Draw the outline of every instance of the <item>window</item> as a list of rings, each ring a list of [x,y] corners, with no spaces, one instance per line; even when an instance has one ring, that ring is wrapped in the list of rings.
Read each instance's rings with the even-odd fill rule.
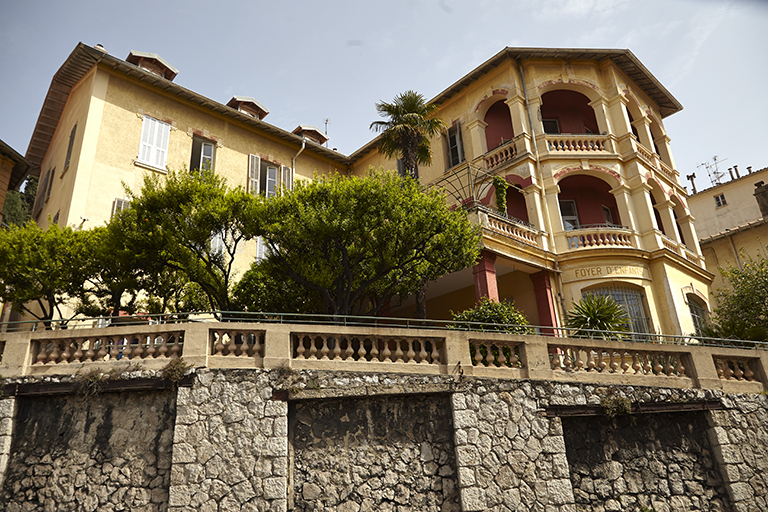
[[[624,307],[630,320],[629,331],[637,333],[649,333],[651,323],[646,310],[644,296],[641,289],[627,286],[613,286],[593,289],[583,292],[581,296],[592,295],[598,295],[609,296],[614,299],[617,303]]]
[[[139,154],[137,160],[142,163],[160,169],[164,169],[166,165],[170,128],[169,124],[145,115],[143,122],[141,140]]]
[[[721,207],[727,205],[727,203],[724,194],[719,194],[721,195],[716,195],[714,198],[716,203],[716,207]]]
[[[191,171],[201,170],[212,170],[214,161],[215,144],[208,140],[195,136],[194,135],[190,165],[189,167]]]
[[[557,119],[544,119],[542,121],[544,132],[547,134],[560,134],[559,123]]]
[[[578,211],[574,200],[560,200],[559,205],[564,229],[568,231],[581,228],[578,216]]]
[[[690,312],[696,335],[702,335],[703,328],[706,324],[707,314],[707,310],[705,306],[700,303],[698,298],[691,294],[686,296]]]
[[[110,218],[112,218],[124,210],[127,209],[130,203],[127,199],[116,198],[113,202],[112,210]]]
[[[259,156],[251,154],[249,157],[248,182],[248,192],[254,195],[261,194],[267,197],[273,197],[279,191],[281,187],[287,190],[291,190],[293,185],[293,170],[289,167],[266,162],[262,162]]]
[[[73,148],[75,136],[76,134],[77,124],[75,124],[72,129],[70,135],[66,156],[65,163],[65,171],[69,167],[71,159]]]
[[[460,122],[456,122],[453,126],[449,128],[447,133],[448,153],[448,159],[449,167],[452,167],[464,161],[464,155],[462,138],[461,133],[461,127]]]
[[[210,249],[212,255],[223,255],[225,248],[224,233],[217,231],[212,233],[210,241]]]
[[[614,224],[611,209],[607,206],[603,205],[602,208],[604,217],[606,224],[612,225]]]

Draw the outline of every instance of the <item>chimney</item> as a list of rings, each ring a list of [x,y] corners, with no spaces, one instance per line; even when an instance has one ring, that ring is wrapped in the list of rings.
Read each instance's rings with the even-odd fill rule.
[[[109,52],[103,47],[104,46],[100,43],[97,43],[94,48],[102,52],[107,53]]]
[[[764,180],[759,182],[755,183],[755,188],[754,195],[757,201],[763,218],[768,218],[768,186],[764,185]]]
[[[748,174],[751,174],[752,172],[752,166],[748,166],[747,168]]]
[[[740,176],[738,169],[738,166],[736,165],[733,166],[736,176],[737,179],[741,177]]]
[[[731,180],[733,180],[734,179],[733,168],[728,168],[728,171],[730,175]]]

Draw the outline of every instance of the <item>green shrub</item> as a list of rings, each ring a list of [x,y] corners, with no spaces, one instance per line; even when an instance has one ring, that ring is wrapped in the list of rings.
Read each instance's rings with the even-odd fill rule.
[[[577,330],[571,336],[576,337],[606,339],[621,339],[621,335],[615,333],[628,331],[629,319],[625,309],[612,298],[606,295],[600,295],[588,294],[574,304],[567,316],[567,327]]]
[[[451,311],[453,321],[460,323],[450,324],[449,328],[461,330],[503,332],[521,334],[529,334],[533,333],[525,314],[515,308],[514,304],[510,299],[499,302],[484,297],[472,308],[458,313]]]

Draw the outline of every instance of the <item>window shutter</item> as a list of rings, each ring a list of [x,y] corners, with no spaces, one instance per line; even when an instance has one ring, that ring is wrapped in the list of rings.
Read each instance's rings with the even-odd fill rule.
[[[259,194],[259,177],[260,161],[260,157],[256,155],[250,154],[249,157],[248,178],[248,182],[247,186],[248,192],[254,195]]]
[[[46,201],[50,198],[52,187],[54,182],[55,172],[56,168],[53,168],[50,172],[50,179],[49,179],[47,184]]]
[[[458,163],[464,162],[463,142],[461,130],[461,124],[458,120],[456,123],[457,144],[458,148]]]
[[[167,160],[167,152],[169,140],[170,125],[145,115],[143,122],[141,140],[138,158],[139,161],[158,168],[165,168]]]
[[[152,148],[152,141],[154,137],[154,127],[155,129],[154,119],[145,116],[143,121],[140,147],[138,160],[145,163],[150,163]]]
[[[210,143],[202,143],[201,149],[201,153],[200,170],[213,170],[214,148],[214,144]]]
[[[157,130],[157,140],[155,149],[156,151],[155,166],[159,168],[165,168],[166,164],[167,151],[169,139],[170,125],[159,121],[154,121],[158,125]]]
[[[278,168],[274,166],[268,166],[266,170],[267,173],[266,178],[266,188],[265,192],[266,197],[271,197],[275,195],[277,191],[279,184]]]
[[[129,204],[128,200],[120,198],[116,198],[113,203],[111,218],[127,208]]]
[[[76,134],[77,124],[75,124],[71,130],[69,142],[65,162],[65,169],[69,166],[73,149],[74,140]]]
[[[286,190],[292,190],[293,186],[293,168],[286,166],[282,166],[282,187]]]
[[[257,237],[257,251],[256,258],[257,262],[258,262],[262,261],[265,257],[266,252],[265,249],[265,243],[263,238],[261,237]]]

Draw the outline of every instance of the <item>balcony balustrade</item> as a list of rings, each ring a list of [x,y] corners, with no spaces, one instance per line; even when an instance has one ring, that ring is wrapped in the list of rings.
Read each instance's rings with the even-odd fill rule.
[[[547,148],[550,153],[574,153],[578,152],[601,153],[607,153],[612,152],[609,136],[605,135],[581,134],[554,135],[548,134],[545,137]]]
[[[510,217],[501,215],[482,205],[475,205],[469,210],[476,213],[476,217],[470,216],[470,219],[478,223],[483,228],[510,238],[536,247],[540,247],[540,232],[524,221]]]
[[[622,226],[617,226],[609,224],[603,224],[599,225],[585,226],[566,232],[565,234],[568,250],[591,248],[618,247],[635,247],[632,240],[632,233],[629,228]]]
[[[404,319],[346,319],[359,325],[277,323],[281,320],[277,314],[270,322],[194,322],[162,326],[150,325],[41,331],[9,332],[0,334],[0,372],[7,379],[37,375],[55,378],[85,372],[111,372],[130,371],[138,366],[147,370],[159,370],[179,356],[192,366],[214,368],[279,368],[369,372],[376,371],[422,374],[461,374],[506,379],[527,379],[586,382],[598,385],[623,384],[724,390],[728,392],[761,392],[768,383],[768,345],[750,341],[751,349],[728,346],[703,346],[707,340],[648,334],[648,340],[568,338],[568,329],[548,328],[559,336],[404,327]]]

